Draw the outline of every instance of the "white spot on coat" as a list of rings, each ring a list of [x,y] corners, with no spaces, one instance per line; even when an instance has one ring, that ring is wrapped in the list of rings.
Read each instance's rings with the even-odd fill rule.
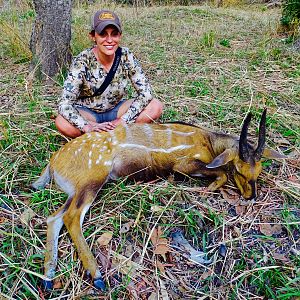
[[[125,148],[137,148],[142,149],[146,151],[155,152],[170,153],[176,151],[184,150],[193,147],[193,145],[181,145],[164,149],[165,148],[150,148],[143,145],[135,144],[120,144],[120,147]]]

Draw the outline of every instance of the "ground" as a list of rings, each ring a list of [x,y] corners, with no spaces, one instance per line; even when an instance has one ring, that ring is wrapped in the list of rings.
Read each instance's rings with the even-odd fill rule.
[[[33,16],[31,8],[24,3],[20,8],[1,11],[2,28],[12,28],[23,43],[15,44],[19,40],[11,38],[8,30],[2,37],[0,68],[0,152],[0,295],[6,299],[298,299],[300,295],[300,217],[299,196],[300,192],[299,103],[300,54],[290,46],[290,39],[279,31],[280,9],[268,10],[258,5],[223,8],[208,6],[129,8],[110,6],[120,14],[124,26],[123,44],[131,49],[139,59],[152,84],[156,96],[166,104],[161,122],[178,120],[192,123],[220,131],[238,135],[247,112],[251,111],[254,115],[250,128],[251,139],[256,142],[257,125],[262,111],[267,106],[267,145],[290,157],[282,161],[263,160],[264,169],[258,181],[259,196],[253,204],[241,205],[237,189],[231,180],[220,192],[207,192],[205,188],[211,181],[188,179],[178,181],[172,178],[137,184],[124,180],[105,186],[86,216],[83,227],[85,236],[102,269],[108,288],[105,293],[97,291],[90,285],[90,280],[83,270],[75,249],[66,230],[62,231],[59,244],[59,260],[54,291],[50,293],[41,289],[46,231],[46,218],[66,201],[66,195],[50,184],[44,191],[33,192],[29,187],[47,163],[52,153],[61,147],[67,140],[56,131],[53,122],[56,112],[56,102],[61,90],[62,76],[47,84],[31,80],[27,48]],[[100,6],[93,4],[85,7],[75,6],[73,13],[73,34],[72,47],[74,55],[90,44],[86,36],[89,28],[89,15]],[[205,252],[209,265],[195,260],[195,251]],[[23,49],[15,53],[11,49]]]

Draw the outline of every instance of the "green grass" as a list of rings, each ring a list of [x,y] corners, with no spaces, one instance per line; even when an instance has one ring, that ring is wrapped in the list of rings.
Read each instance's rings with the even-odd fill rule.
[[[280,19],[280,10],[266,10],[257,5],[220,8],[212,6],[175,6],[126,8],[110,4],[119,14],[123,22],[123,45],[129,47],[139,59],[152,84],[156,96],[166,104],[161,122],[179,120],[238,135],[242,121],[249,110],[254,116],[249,131],[254,141],[257,133],[257,124],[263,109],[267,106],[267,145],[294,157],[284,162],[267,160],[263,162],[264,170],[258,182],[260,195],[256,202],[242,209],[233,205],[221,192],[209,193],[202,189],[209,185],[209,180],[195,180],[175,181],[171,178],[151,183],[136,184],[123,180],[105,186],[87,214],[83,224],[84,234],[100,265],[102,256],[112,258],[112,250],[138,263],[143,253],[142,273],[128,275],[120,273],[110,267],[104,272],[110,287],[106,295],[112,299],[129,299],[131,285],[138,288],[140,299],[146,299],[157,290],[161,292],[161,280],[166,287],[169,297],[173,299],[198,299],[205,296],[212,299],[295,299],[299,298],[300,264],[299,154],[300,146],[299,90],[300,55],[291,49],[286,37],[278,34],[277,30]],[[30,185],[45,167],[51,156],[67,140],[55,130],[53,118],[56,114],[56,105],[65,73],[60,74],[52,86],[36,81],[31,83],[27,70],[30,57],[28,46],[34,14],[28,1],[21,1],[18,8],[11,4],[0,12],[1,37],[0,87],[0,295],[6,299],[59,299],[97,299],[102,295],[90,286],[90,279],[85,275],[74,246],[65,229],[61,232],[57,273],[58,287],[50,294],[40,293],[46,237],[46,218],[66,201],[66,195],[51,185],[43,191],[31,191]],[[166,236],[179,229],[194,248],[205,250],[214,262],[208,267],[193,264],[177,252],[171,253],[165,262],[162,257],[154,255],[151,242],[146,244],[150,231],[159,225]],[[73,11],[72,30],[72,49],[74,56],[91,44],[88,35],[90,14],[99,8],[99,4],[75,6]],[[265,223],[282,225],[281,234],[264,235],[259,227]],[[113,237],[108,247],[100,247],[97,242],[102,232],[113,231]],[[35,213],[27,225],[19,218],[30,209]],[[131,220],[135,223],[127,233],[119,233],[122,226]],[[165,264],[166,275],[157,268],[156,262]],[[233,182],[229,181],[224,190],[235,191]],[[130,88],[127,95],[131,96],[133,92]]]

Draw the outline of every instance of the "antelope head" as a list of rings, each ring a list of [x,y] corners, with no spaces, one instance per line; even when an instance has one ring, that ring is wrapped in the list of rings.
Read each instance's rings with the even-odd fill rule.
[[[207,166],[209,168],[214,168],[232,162],[233,166],[233,175],[235,182],[241,193],[244,199],[249,200],[253,199],[257,197],[257,179],[262,170],[262,166],[261,161],[262,157],[273,159],[279,159],[286,158],[286,156],[282,155],[276,151],[265,148],[266,130],[266,108],[262,114],[259,126],[259,134],[257,146],[256,148],[247,142],[248,129],[252,116],[251,112],[248,114],[243,124],[238,144],[238,149],[227,149]]]

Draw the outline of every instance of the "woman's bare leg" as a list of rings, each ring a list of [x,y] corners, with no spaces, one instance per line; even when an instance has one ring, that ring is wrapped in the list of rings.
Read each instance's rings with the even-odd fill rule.
[[[150,123],[157,119],[161,116],[163,109],[163,104],[157,99],[152,99],[150,103],[146,107],[140,114],[136,119],[136,123]],[[119,108],[117,117],[119,118],[124,114],[126,113],[132,103],[132,100],[128,100],[123,103]]]
[[[140,114],[136,119],[136,123],[150,123],[157,119],[161,116],[163,108],[163,104],[157,99],[152,99],[148,105]],[[55,120],[55,124],[60,133],[66,136],[71,138],[75,138],[83,134],[80,130],[67,121],[67,120],[60,115],[58,115]],[[131,104],[133,100],[128,100],[123,103],[120,107],[118,111],[117,117],[120,118],[127,111]],[[96,122],[95,117],[91,114],[85,111],[78,108],[78,110],[82,116],[86,119],[90,121]]]
[[[60,133],[61,133],[66,136],[71,138],[75,138],[83,134],[81,131],[70,123],[64,118],[60,115],[58,115],[55,120],[55,124]],[[78,109],[78,110],[82,116],[86,119],[90,121],[96,121],[94,117],[94,116],[83,110]]]

